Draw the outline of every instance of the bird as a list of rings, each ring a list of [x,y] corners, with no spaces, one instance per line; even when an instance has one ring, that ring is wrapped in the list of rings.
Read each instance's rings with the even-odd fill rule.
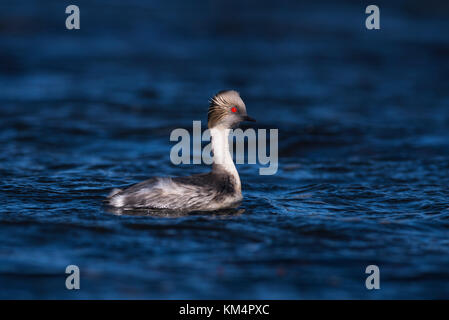
[[[186,212],[197,211],[211,211],[229,208],[235,208],[239,206],[243,199],[241,187],[241,181],[230,152],[228,139],[230,130],[234,128],[244,121],[256,121],[248,116],[245,104],[237,91],[233,90],[224,90],[217,93],[211,98],[208,111],[208,127],[210,131],[213,160],[210,172],[188,176],[170,177],[153,177],[123,189],[113,189],[106,199],[106,204],[114,208],[127,209],[136,209],[169,210]]]

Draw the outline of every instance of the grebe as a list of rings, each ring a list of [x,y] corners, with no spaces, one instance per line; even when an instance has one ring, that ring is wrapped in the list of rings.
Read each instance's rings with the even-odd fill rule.
[[[208,128],[210,129],[213,158],[212,170],[206,173],[182,177],[154,177],[124,189],[115,189],[111,192],[106,201],[111,206],[124,209],[160,209],[182,211],[210,211],[238,206],[242,199],[241,184],[240,178],[230,154],[228,141],[229,131],[243,121],[256,121],[247,115],[246,107],[238,92],[231,90],[219,92],[211,99],[208,114]]]

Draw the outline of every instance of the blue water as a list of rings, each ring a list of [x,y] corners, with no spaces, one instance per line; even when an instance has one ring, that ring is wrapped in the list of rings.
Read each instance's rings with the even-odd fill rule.
[[[81,30],[65,30],[65,3],[58,1],[16,1],[1,1],[0,10],[0,298],[160,298],[233,298],[342,299],[449,298],[449,31],[448,9],[446,2],[399,1],[394,5],[381,1],[381,31],[365,30],[365,6],[355,2],[312,1],[304,4],[225,1],[212,2],[76,1],[81,10]],[[171,129],[192,127],[192,120],[206,121],[207,100],[217,91],[231,87],[241,92],[250,115],[257,118],[256,128],[279,128],[279,172],[273,176],[259,176],[258,165],[238,165],[245,199],[240,208],[210,214],[194,213],[178,216],[118,215],[108,211],[101,202],[112,188],[137,182],[154,175],[185,175],[208,171],[207,166],[173,166],[169,159]],[[81,269],[81,290],[70,291],[65,288],[65,267],[73,263]],[[365,267],[372,264],[380,266],[380,290],[365,289]]]

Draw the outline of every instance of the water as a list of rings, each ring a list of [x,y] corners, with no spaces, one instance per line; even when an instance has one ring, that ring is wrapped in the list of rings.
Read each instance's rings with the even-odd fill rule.
[[[291,299],[314,298],[448,298],[449,288],[449,63],[448,8],[446,3],[405,1],[395,4],[381,3],[381,31],[367,31],[364,27],[364,6],[344,1],[337,7],[330,2],[297,5],[278,3],[241,4],[233,1],[193,4],[175,0],[165,4],[134,1],[80,1],[81,31],[64,30],[65,5],[59,1],[3,1],[0,7],[0,219],[0,298],[286,298]],[[273,176],[259,176],[257,165],[239,165],[245,200],[239,209],[206,214],[196,213],[181,216],[115,215],[101,205],[111,188],[124,186],[154,175],[184,175],[208,171],[207,166],[173,166],[169,160],[171,129],[192,127],[192,120],[206,121],[207,98],[225,87],[240,90],[250,114],[258,120],[256,128],[279,128],[279,172]],[[66,291],[64,269],[73,263],[81,269],[81,291]],[[380,266],[381,290],[365,289],[365,267],[372,264]]]

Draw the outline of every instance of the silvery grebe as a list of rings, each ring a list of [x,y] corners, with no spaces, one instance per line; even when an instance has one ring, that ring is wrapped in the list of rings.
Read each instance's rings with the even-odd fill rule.
[[[114,189],[108,197],[106,202],[111,206],[124,209],[158,209],[186,211],[210,211],[238,206],[242,199],[241,184],[240,178],[230,154],[228,141],[229,131],[243,121],[256,121],[247,115],[246,107],[238,92],[231,90],[219,92],[211,99],[208,114],[208,126],[210,130],[213,155],[213,161],[212,170],[208,173],[182,177],[154,177],[124,189]]]

